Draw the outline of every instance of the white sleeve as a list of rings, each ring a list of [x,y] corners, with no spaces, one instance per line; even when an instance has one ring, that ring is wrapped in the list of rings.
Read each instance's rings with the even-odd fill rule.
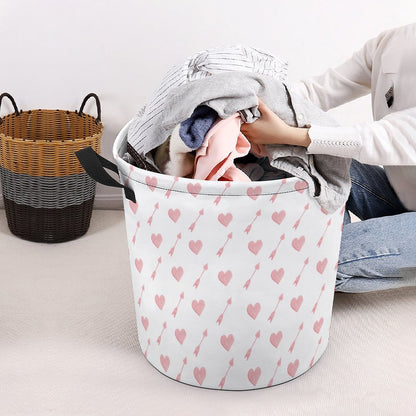
[[[416,165],[416,107],[389,114],[377,121],[358,124],[350,127],[328,127],[312,125],[308,132],[311,142],[307,150],[312,154],[327,154],[336,156],[353,158],[363,163],[372,164],[395,165]]]
[[[373,58],[377,47],[386,32],[383,32],[378,36],[366,42],[364,46],[353,54],[352,57],[336,68],[331,68],[321,75],[313,77],[309,79],[296,82],[291,85],[292,89],[301,96],[311,101],[316,105],[325,111],[367,94],[371,92],[371,75]]]

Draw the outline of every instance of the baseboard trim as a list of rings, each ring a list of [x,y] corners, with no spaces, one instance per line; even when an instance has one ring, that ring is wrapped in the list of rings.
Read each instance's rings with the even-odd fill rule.
[[[95,195],[94,209],[107,210],[122,210],[123,208],[122,195],[106,194]],[[4,203],[3,198],[0,192],[0,208],[4,208]]]
[[[104,194],[95,196],[94,209],[111,210],[122,210],[123,208],[123,204],[122,197],[121,195],[107,194],[108,195]]]

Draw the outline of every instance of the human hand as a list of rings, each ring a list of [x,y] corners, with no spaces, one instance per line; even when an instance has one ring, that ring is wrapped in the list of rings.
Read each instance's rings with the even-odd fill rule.
[[[259,99],[259,103],[258,108],[261,114],[260,118],[252,123],[243,123],[241,126],[241,131],[252,144],[283,144],[304,146],[307,147],[311,143],[308,134],[308,129],[292,127],[287,124],[270,109],[264,102]]]

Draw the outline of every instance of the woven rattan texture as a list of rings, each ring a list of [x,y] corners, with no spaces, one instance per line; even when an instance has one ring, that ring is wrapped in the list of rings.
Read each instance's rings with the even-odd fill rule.
[[[83,173],[61,177],[42,177],[23,174],[17,174],[1,167],[0,165],[0,176],[2,187],[2,193],[4,197],[18,204],[27,205],[36,208],[63,208],[69,205],[76,205],[86,201],[94,197],[95,193],[96,183],[87,173]]]
[[[24,205],[17,204],[14,202],[4,198],[5,209],[9,228],[13,234],[27,240],[36,242],[57,243],[72,240],[85,234],[88,230],[92,213],[94,198],[77,205],[71,205],[61,209],[39,209]]]
[[[3,118],[0,127],[0,165],[13,172],[26,174],[34,176],[58,177],[80,173],[84,172],[74,153],[83,148],[90,146],[98,153],[100,152],[100,141],[103,129],[102,123],[90,115],[61,110],[32,110],[21,112],[18,116],[14,113],[8,115]]]

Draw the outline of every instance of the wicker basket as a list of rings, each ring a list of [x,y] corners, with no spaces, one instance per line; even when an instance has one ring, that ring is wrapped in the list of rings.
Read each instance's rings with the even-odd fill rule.
[[[82,148],[92,147],[99,153],[102,131],[100,102],[96,94],[88,94],[83,101],[79,111],[43,110],[19,111],[13,98],[10,94],[5,93],[0,96],[0,107],[3,97],[9,98],[13,105],[15,112],[0,119],[0,174],[4,203],[9,227],[12,233],[24,239],[40,242],[61,242],[71,240],[85,234],[89,227],[95,193],[95,182],[84,171],[74,153]],[[98,118],[82,113],[87,100],[92,97],[96,99]]]

